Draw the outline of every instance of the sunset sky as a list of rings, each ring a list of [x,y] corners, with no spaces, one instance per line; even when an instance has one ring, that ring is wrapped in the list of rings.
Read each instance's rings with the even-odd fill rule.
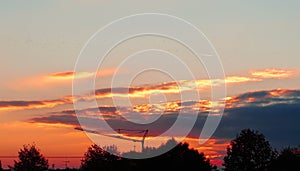
[[[74,109],[73,102],[90,100],[88,96],[72,97],[72,81],[74,76],[79,80],[90,79],[96,72],[95,95],[99,105],[79,110],[92,118],[97,116],[98,107],[105,118],[118,127],[126,127],[126,121],[120,120],[119,115],[141,122],[155,121],[164,112],[159,126],[153,125],[149,129],[149,139],[145,141],[145,146],[160,145],[161,140],[150,141],[154,137],[168,129],[167,123],[175,119],[181,109],[188,119],[193,117],[195,111],[200,110],[195,126],[185,140],[193,147],[204,153],[219,165],[230,140],[236,136],[242,128],[256,129],[263,133],[274,148],[280,149],[287,146],[300,146],[299,127],[300,113],[300,52],[299,48],[300,32],[300,2],[291,0],[287,1],[254,1],[242,2],[233,0],[220,2],[202,1],[125,1],[86,1],[82,0],[66,1],[55,0],[51,1],[0,1],[0,55],[1,59],[0,88],[0,156],[16,156],[22,145],[35,143],[45,156],[82,156],[92,142],[86,134],[73,128],[80,127]],[[199,63],[193,62],[193,56],[178,44],[170,40],[154,37],[143,37],[130,40],[116,48],[107,58],[102,68],[97,71],[74,72],[75,63],[80,52],[86,42],[97,30],[116,19],[133,14],[150,12],[170,14],[189,21],[203,32],[214,46],[220,57],[226,77],[227,90],[226,105],[223,117],[213,137],[204,144],[199,145],[199,136],[206,117],[213,103],[210,99],[211,86],[218,86],[219,80],[210,81],[204,67]],[[175,81],[164,73],[153,71],[140,73],[132,82],[131,87],[125,86],[121,83],[111,89],[110,84],[120,60],[136,51],[148,47],[163,49],[177,54],[180,59],[187,62],[190,69],[197,74],[194,80],[181,79]],[[180,94],[176,81],[180,82],[185,91],[197,90],[201,96],[200,100],[179,101]],[[64,166],[63,160],[70,160],[70,167],[78,167],[80,163],[79,158],[73,159],[64,158],[50,159],[50,163],[60,167]],[[127,67],[118,71],[118,77],[125,79],[134,71],[135,63],[129,61]],[[112,96],[122,99],[129,98],[133,106],[113,106]],[[4,167],[13,164],[13,158],[0,158]],[[125,141],[120,149],[132,151],[134,147]],[[147,59],[160,63],[161,56],[155,57],[145,54]],[[100,134],[99,138],[105,142],[106,138]],[[166,101],[161,102],[162,94]],[[140,149],[140,143],[135,146]],[[88,89],[87,94],[93,92]]]

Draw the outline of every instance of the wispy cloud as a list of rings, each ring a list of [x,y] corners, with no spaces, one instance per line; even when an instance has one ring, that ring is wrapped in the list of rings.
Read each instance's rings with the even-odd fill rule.
[[[49,80],[47,81],[62,80],[73,80],[71,79],[76,78],[78,79],[91,77],[95,74],[92,72],[81,72],[77,73],[71,72],[58,72],[60,73],[56,73],[45,76],[45,79]]]
[[[50,74],[42,76],[47,81],[60,81],[67,80],[71,81],[74,79],[79,79],[90,78],[95,76],[96,77],[106,77],[111,76],[114,74],[115,70],[114,68],[105,68],[107,69],[102,69],[98,72],[94,73],[96,72],[87,71],[83,72],[73,72],[75,71],[59,72]]]
[[[153,93],[157,92],[167,94],[177,94],[183,91],[196,90],[200,91],[209,89],[213,86],[218,86],[224,84],[224,80],[227,85],[232,85],[243,84],[251,82],[260,82],[265,80],[263,79],[269,79],[271,78],[276,79],[280,79],[292,77],[294,71],[285,69],[264,69],[266,70],[251,71],[251,76],[226,76],[225,80],[219,79],[214,79],[208,80],[210,79],[194,80],[180,80],[176,82],[175,81],[171,82],[166,82],[154,85],[146,85],[135,87],[134,86],[126,88],[127,87],[113,88],[97,89],[95,92],[97,99],[103,98],[120,97],[129,98],[127,97],[138,98],[143,98],[148,97]]]
[[[73,102],[69,99],[67,98],[63,98],[61,99],[49,100],[31,101],[0,101],[0,111],[5,111],[18,110],[33,109],[46,108],[50,108],[54,107],[58,105],[66,104],[70,104]]]
[[[251,71],[251,75],[254,77],[259,78],[272,78],[279,79],[288,78],[292,76],[293,75],[293,71],[291,70],[286,69],[272,68],[274,69],[269,69],[257,70]]]
[[[146,85],[126,87],[108,88],[103,88],[95,90],[95,96],[97,100],[104,99],[110,99],[114,97],[124,98],[124,99],[128,98],[145,99],[149,98],[152,94],[159,93],[167,95],[180,95],[181,92],[186,91],[207,91],[213,86],[218,86],[224,83],[224,80],[227,85],[233,85],[246,83],[251,82],[255,82],[262,81],[265,79],[274,78],[278,79],[290,77],[292,75],[292,71],[283,69],[265,69],[267,70],[256,71],[252,71],[250,76],[228,76],[225,80],[217,79],[209,80],[205,79],[201,80],[180,80],[177,82],[173,81],[160,83],[151,85]],[[89,92],[85,95],[73,97],[69,95],[67,96],[63,96],[62,98],[53,100],[27,101],[0,101],[0,110],[18,110],[25,109],[46,108],[50,108],[59,105],[69,104],[73,101],[84,100],[82,101],[87,101],[91,100],[90,93]],[[59,72],[43,76],[44,79],[38,81],[34,81],[40,84],[44,84],[44,80],[57,81],[63,81],[72,79],[74,76],[80,78],[85,78],[89,77],[93,74],[88,72],[83,72],[74,74],[73,72]],[[181,108],[181,107],[169,100],[168,106],[163,107],[159,106],[152,105],[136,106],[135,109],[136,111],[140,112],[144,110],[147,111],[154,109],[158,111],[158,109],[164,109],[172,111],[175,111]],[[103,71],[104,72],[100,74],[109,74],[114,70],[107,70],[107,73]],[[237,99],[228,97],[226,100],[237,101]],[[255,99],[250,97],[249,97],[247,100],[250,102]],[[273,94],[278,92],[274,91]]]
[[[261,79],[241,76],[230,76],[225,79],[226,80],[218,79],[214,79],[210,80],[206,79],[200,80],[180,80],[176,82],[174,81],[170,82],[166,82],[158,84],[152,85],[134,86],[130,87],[108,88],[97,89],[95,92],[96,98],[101,99],[101,98],[122,97],[126,98],[130,97],[135,98],[144,98],[148,97],[152,94],[154,93],[173,94],[178,94],[182,92],[183,91],[195,91],[206,90],[212,87],[213,86],[219,86],[226,83],[227,84],[235,84],[251,82],[262,81]]]
[[[13,87],[16,89],[27,88],[25,89],[40,88],[47,88],[52,86],[67,85],[65,84],[69,85],[71,84],[73,79],[82,79],[91,78],[95,76],[98,77],[108,77],[113,75],[116,69],[112,68],[107,68],[105,69],[101,69],[99,72],[95,73],[91,71],[80,72],[68,71],[51,73],[40,75],[25,78],[7,84],[11,87]]]
[[[79,123],[77,119],[75,114],[51,114],[53,115],[40,117],[33,118],[30,120],[28,121],[31,123],[38,123],[55,124],[62,124],[71,126],[76,127],[80,126],[79,125]]]
[[[243,76],[230,76],[226,78],[226,83],[229,84],[235,84],[242,83],[253,82],[262,81],[261,79],[249,77]]]

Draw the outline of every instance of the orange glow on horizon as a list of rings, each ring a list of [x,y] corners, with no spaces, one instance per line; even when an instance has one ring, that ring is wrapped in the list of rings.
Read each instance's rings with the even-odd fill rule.
[[[1,148],[1,156],[17,156],[19,149],[25,144],[31,144],[35,143],[36,145],[41,151],[44,156],[82,156],[87,149],[92,143],[88,138],[83,132],[75,131],[69,126],[61,124],[44,124],[38,123],[16,122],[11,122],[7,123],[0,123],[0,130],[7,130],[1,132],[1,137],[7,137],[1,140],[0,145],[5,148]],[[77,162],[72,164],[75,166],[80,166],[80,157]],[[57,166],[63,166],[61,160],[54,164]],[[3,167],[11,163],[4,163],[2,160]],[[51,163],[54,160],[50,159]]]
[[[223,160],[222,160],[226,153],[226,150],[229,144],[230,140],[224,139],[211,138],[203,144],[199,144],[199,140],[198,138],[194,138],[188,137],[183,140],[188,143],[189,143],[190,147],[195,149],[199,151],[200,153],[203,152],[206,158],[209,158],[212,164],[214,164],[218,166],[221,166],[223,162]]]

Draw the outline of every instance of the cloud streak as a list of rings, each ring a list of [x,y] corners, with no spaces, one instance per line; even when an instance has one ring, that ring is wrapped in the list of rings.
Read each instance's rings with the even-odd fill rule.
[[[33,101],[0,101],[0,111],[5,111],[18,110],[33,109],[48,108],[52,108],[58,105],[69,104],[73,103],[72,102],[70,99],[66,98],[62,98],[62,99],[49,100]]]
[[[292,70],[284,69],[279,69],[273,68],[275,69],[270,69],[258,70],[252,71],[250,72],[253,77],[260,78],[265,78],[263,79],[267,78],[280,79],[288,78],[292,76],[293,75],[293,71]]]
[[[113,75],[116,69],[112,68],[105,68],[96,73],[91,71],[80,72],[68,71],[51,73],[30,77],[15,81],[11,83],[8,83],[9,86],[18,89],[20,89],[20,87],[28,89],[35,88],[42,88],[56,86],[62,85],[71,84],[73,79],[84,79],[96,77],[109,77]]]
[[[91,72],[81,72],[77,73],[71,72],[58,72],[60,73],[56,73],[45,76],[45,78],[47,81],[62,80],[73,80],[71,79],[76,78],[78,79],[91,77],[95,74]]]
[[[98,72],[96,73],[87,71],[85,72],[73,72],[75,71],[60,72],[47,75],[43,76],[47,79],[52,80],[68,80],[70,81],[75,78],[76,79],[90,78],[94,76],[99,77],[103,77],[112,76],[114,74],[115,70],[114,68],[105,68],[107,69],[102,69]]]
[[[165,82],[157,84],[150,85],[134,86],[129,87],[109,88],[103,88],[95,90],[95,96],[97,100],[106,99],[111,99],[115,97],[126,99],[128,98],[143,99],[147,99],[153,94],[158,93],[162,93],[166,95],[176,95],[179,97],[180,93],[184,92],[193,91],[207,91],[213,86],[218,86],[224,83],[224,80],[219,79],[215,79],[211,80],[204,79],[202,80],[181,80],[177,82]],[[54,107],[58,105],[70,104],[74,101],[87,101],[91,100],[90,92],[81,96],[71,97],[73,96],[64,96],[59,99],[50,100],[30,101],[0,101],[0,111],[20,110],[25,109],[29,109],[50,108]],[[245,83],[262,81],[265,79],[274,78],[278,79],[290,77],[292,76],[292,71],[284,69],[266,69],[264,70],[252,71],[250,76],[230,76],[226,77],[225,81],[227,85],[232,85]],[[45,80],[63,81],[72,79],[74,76],[74,72],[61,72],[59,73],[54,73],[49,75],[43,76],[44,80],[40,81],[34,81],[43,84]],[[75,77],[82,78],[88,78],[93,74],[89,72],[82,72],[80,73],[76,73]],[[137,105],[136,109],[138,112],[142,110],[150,110],[150,106],[139,107]],[[107,70],[103,70],[101,74],[103,75],[110,74],[115,70],[109,69]],[[182,108],[173,103],[173,108],[175,107],[178,109],[172,109],[173,111]],[[226,99],[233,101],[238,99],[232,98]],[[247,99],[250,103],[253,98],[249,97],[250,98]],[[278,93],[276,90],[272,93]]]
[[[179,80],[178,82],[172,81],[174,82],[165,82],[160,84],[152,85],[146,85],[137,87],[133,87],[125,88],[126,87],[115,88],[97,89],[95,92],[97,98],[99,99],[103,98],[120,97],[129,98],[127,97],[136,98],[143,98],[148,97],[153,93],[158,93],[156,92],[167,94],[178,94],[183,91],[196,91],[194,90],[201,91],[206,90],[214,86],[219,86],[225,83],[229,85],[241,84],[251,82],[260,82],[265,80],[263,79],[278,79],[289,78],[293,76],[293,71],[285,69],[266,69],[264,70],[250,71],[250,76],[229,76],[224,79],[226,80],[218,79],[214,79],[208,80],[210,79],[194,80]]]

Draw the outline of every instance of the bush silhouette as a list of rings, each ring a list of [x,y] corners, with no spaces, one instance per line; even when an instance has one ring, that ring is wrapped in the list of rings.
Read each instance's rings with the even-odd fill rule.
[[[289,148],[286,148],[281,151],[276,159],[272,161],[271,168],[272,171],[287,171],[296,170],[300,170],[300,156],[299,156],[297,148],[293,148],[287,147]]]

